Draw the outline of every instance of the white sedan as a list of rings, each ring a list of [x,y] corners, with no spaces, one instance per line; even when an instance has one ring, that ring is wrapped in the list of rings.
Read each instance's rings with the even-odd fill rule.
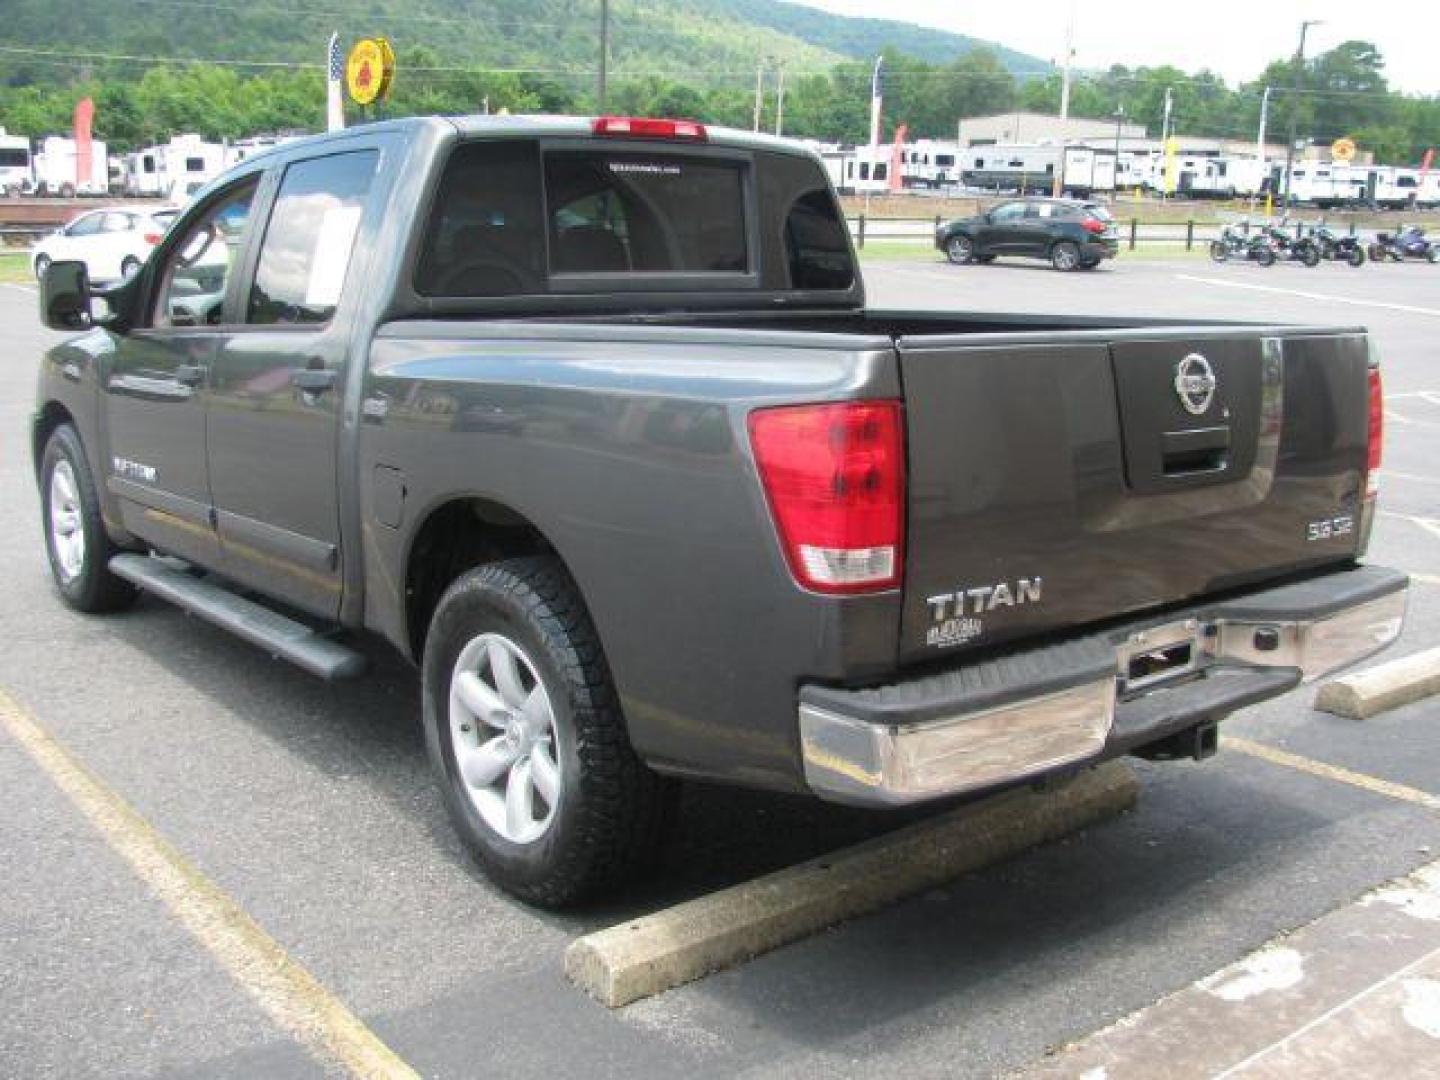
[[[176,214],[172,209],[145,211],[120,208],[108,208],[83,213],[33,246],[30,253],[33,271],[41,279],[54,261],[77,260],[85,263],[91,280],[97,282],[116,282],[126,280],[137,272],[153,247],[160,241]]]

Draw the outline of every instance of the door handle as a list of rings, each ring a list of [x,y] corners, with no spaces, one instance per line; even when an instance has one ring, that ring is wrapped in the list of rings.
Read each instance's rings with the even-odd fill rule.
[[[307,393],[320,393],[330,390],[335,386],[337,379],[337,372],[333,370],[319,369],[301,369],[293,373],[292,382],[303,391]]]
[[[206,369],[203,365],[183,364],[177,366],[174,370],[174,379],[184,386],[191,387],[197,386],[203,381]]]

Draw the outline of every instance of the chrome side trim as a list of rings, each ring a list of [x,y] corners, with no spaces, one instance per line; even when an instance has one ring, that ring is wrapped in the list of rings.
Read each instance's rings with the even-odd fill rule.
[[[802,753],[807,784],[830,799],[871,805],[902,804],[989,787],[1038,774],[1094,756],[1103,749],[1112,724],[1115,699],[1115,679],[1105,679],[1044,696],[935,722],[909,725],[875,725],[802,703],[799,713]]]

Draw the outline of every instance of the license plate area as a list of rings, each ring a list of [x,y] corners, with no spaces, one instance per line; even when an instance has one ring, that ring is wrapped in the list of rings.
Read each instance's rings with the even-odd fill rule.
[[[1201,639],[1201,628],[1197,620],[1186,620],[1133,633],[1117,647],[1117,691],[1122,696],[1133,695],[1191,675],[1199,669],[1204,651]]]

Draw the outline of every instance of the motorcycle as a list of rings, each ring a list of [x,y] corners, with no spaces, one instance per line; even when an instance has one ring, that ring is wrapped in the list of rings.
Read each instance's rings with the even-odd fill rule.
[[[1319,246],[1313,239],[1306,237],[1297,238],[1287,231],[1275,226],[1266,226],[1263,231],[1271,239],[1278,257],[1291,261],[1297,261],[1308,267],[1312,268],[1318,265],[1322,256]]]
[[[1260,266],[1270,267],[1276,260],[1276,254],[1272,240],[1262,231],[1247,236],[1234,226],[1227,225],[1223,228],[1220,238],[1211,242],[1209,251],[1211,259],[1217,262],[1224,262],[1233,257],[1256,261]]]
[[[1357,269],[1366,262],[1366,253],[1364,247],[1356,236],[1338,234],[1323,225],[1312,230],[1311,236],[1318,246],[1322,259],[1333,261],[1342,261]]]
[[[1426,237],[1424,229],[1418,226],[1403,226],[1395,233],[1379,232],[1374,242],[1369,245],[1368,252],[1370,259],[1375,262],[1388,260],[1400,262],[1410,259],[1423,259],[1431,263],[1440,263],[1440,245]]]

